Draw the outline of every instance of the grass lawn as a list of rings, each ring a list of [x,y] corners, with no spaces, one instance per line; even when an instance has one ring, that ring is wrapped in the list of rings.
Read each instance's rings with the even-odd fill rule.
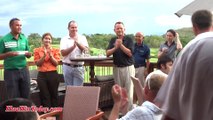
[[[150,54],[151,57],[150,62],[157,62],[157,58],[158,48],[151,48],[151,56]],[[101,54],[105,54],[105,50],[101,49],[93,48],[90,49],[94,52],[91,52],[96,55]],[[57,44],[53,44],[52,47],[57,48],[59,48],[59,45]],[[31,59],[27,59],[27,61],[33,61],[33,57],[29,58]],[[3,64],[3,60],[0,60],[0,64]]]
[[[157,56],[159,48],[151,48],[150,51],[151,52],[150,55],[151,57],[150,62],[152,62],[156,63],[158,59]]]

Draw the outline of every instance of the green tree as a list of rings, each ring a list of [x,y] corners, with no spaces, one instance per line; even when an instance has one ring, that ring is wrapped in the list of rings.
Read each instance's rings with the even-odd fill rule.
[[[41,36],[37,33],[31,33],[28,37],[28,39],[30,47],[30,51],[33,52],[34,48],[40,47],[41,45]]]
[[[53,36],[52,44],[60,44],[60,42],[61,38],[54,38]]]
[[[92,47],[100,49],[106,49],[108,45],[109,42],[114,35],[112,34],[94,34],[90,35],[85,35],[88,41],[89,47],[92,48]]]
[[[163,43],[165,41],[163,37],[161,36],[155,35],[151,35],[149,36],[145,36],[144,43],[146,44],[151,48],[159,48],[161,43]]]
[[[176,30],[179,34],[180,35],[180,39],[183,46],[183,47],[191,40],[195,37],[195,36],[193,32],[192,28],[184,28]]]

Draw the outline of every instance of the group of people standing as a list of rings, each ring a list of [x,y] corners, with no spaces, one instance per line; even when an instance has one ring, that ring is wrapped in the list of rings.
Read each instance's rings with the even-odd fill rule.
[[[212,64],[213,58],[212,54],[213,38],[213,16],[211,12],[207,10],[199,10],[192,14],[191,18],[192,26],[193,31],[196,37],[187,44],[181,51],[182,47],[179,37],[178,33],[172,30],[167,30],[166,37],[167,41],[161,45],[158,54],[158,60],[157,65],[159,70],[157,70],[149,74],[146,78],[142,92],[144,102],[140,106],[133,109],[125,114],[120,120],[179,120],[212,120],[213,116],[212,114],[210,114],[213,110],[212,94],[211,94],[213,82],[211,78],[212,78],[213,69]],[[131,102],[132,99],[127,97],[130,92],[125,90],[117,81],[118,85],[114,85],[112,89],[112,94],[114,102],[113,108],[109,117],[110,120],[115,120],[119,118],[119,112],[122,112],[125,107],[125,103]],[[129,56],[123,46],[119,49],[126,53],[126,57],[130,57]],[[115,41],[114,48],[111,50],[116,49],[117,41]],[[121,67],[117,68],[124,71],[125,67]],[[125,79],[130,79],[129,74],[127,74]],[[118,55],[118,51],[114,51],[114,55]],[[130,68],[127,64],[126,69],[129,70]],[[118,80],[124,80],[121,76]],[[121,71],[118,75],[123,75]],[[178,55],[176,58],[176,53]],[[174,65],[172,65],[174,60]],[[176,36],[176,40],[174,39]],[[119,67],[118,65],[115,67]]]
[[[106,50],[106,55],[109,56],[113,55],[113,73],[115,82],[117,85],[112,87],[112,92],[115,102],[113,109],[118,113],[121,102],[121,96],[125,94],[128,100],[127,110],[131,110],[133,107],[133,85],[131,80],[131,76],[135,76],[141,80],[141,84],[144,88],[145,100],[150,101],[144,103],[144,106],[154,106],[156,113],[150,112],[153,116],[157,114],[163,110],[164,119],[187,120],[205,119],[208,120],[212,119],[212,115],[208,113],[212,111],[212,96],[207,93],[211,90],[213,82],[209,81],[212,75],[212,57],[211,53],[213,41],[212,43],[213,35],[211,31],[213,30],[212,23],[212,13],[206,10],[201,10],[194,13],[192,17],[193,30],[196,36],[196,38],[192,41],[182,50],[176,59],[176,54],[182,49],[182,45],[179,39],[179,34],[171,29],[166,32],[166,41],[160,47],[158,54],[158,67],[162,72],[153,73],[144,80],[149,68],[150,50],[148,46],[143,43],[144,36],[141,32],[137,32],[135,35],[136,42],[133,41],[131,37],[125,35],[125,25],[121,22],[116,22],[114,26],[114,31],[117,36],[112,38]],[[52,47],[52,35],[49,33],[45,33],[42,37],[42,43],[41,47],[34,49],[34,60],[39,72],[37,78],[38,84],[40,91],[40,95],[43,105],[49,107],[53,107],[57,106],[58,73],[56,68],[60,60],[60,55],[63,55],[63,72],[66,85],[83,85],[84,75],[83,62],[74,62],[69,59],[81,54],[85,50],[89,48],[88,43],[85,37],[77,33],[78,29],[78,24],[74,21],[70,21],[68,24],[68,28],[69,34],[60,40],[60,50]],[[30,89],[29,87],[30,81],[29,72],[27,66],[26,57],[29,58],[33,55],[29,52],[29,47],[27,39],[21,32],[22,25],[20,20],[16,18],[10,20],[10,24],[11,32],[9,33],[0,40],[0,60],[4,60],[4,77],[8,98],[14,98],[18,97],[29,98]],[[131,116],[135,116],[135,112],[130,112],[126,117],[126,119],[132,119]],[[174,65],[172,69],[170,67],[174,60]],[[125,92],[122,92],[121,88],[125,88]],[[163,74],[168,74],[169,72],[168,78]],[[112,115],[113,119],[117,117]],[[143,116],[148,117],[144,113]],[[138,110],[142,112],[144,110]]]
[[[61,54],[63,57],[62,61],[63,63],[63,73],[66,86],[67,85],[79,86],[83,85],[84,77],[84,73],[83,62],[73,62],[69,59],[78,55],[81,55],[83,50],[88,50],[88,43],[86,37],[78,34],[78,24],[74,21],[70,21],[68,24],[68,28],[69,34],[61,39],[60,45],[60,49],[53,48],[51,43],[53,39],[52,35],[49,33],[43,33],[41,40],[41,47],[35,48],[33,52],[34,57],[34,61],[37,67],[38,72],[37,79],[38,87],[40,91],[41,104],[45,107],[58,107],[58,95],[59,77],[57,71],[57,67],[61,58]],[[11,19],[9,24],[10,26],[11,32],[1,38],[0,43],[0,60],[4,60],[4,77],[5,85],[7,89],[7,99],[16,98],[20,98],[18,97],[29,99],[30,91],[30,80],[29,71],[27,67],[26,57],[29,58],[33,55],[29,51],[29,46],[27,38],[21,33],[22,25],[20,19],[16,18]]]
[[[57,106],[57,99],[58,79],[57,66],[60,60],[60,56],[63,56],[62,63],[63,61],[63,72],[64,78],[66,85],[72,85],[76,86],[83,85],[84,77],[84,73],[83,62],[74,62],[70,60],[70,58],[81,55],[83,50],[88,50],[89,46],[86,37],[82,35],[78,34],[78,24],[74,21],[70,21],[68,24],[68,28],[69,34],[61,39],[60,44],[60,50],[52,47],[51,45],[53,37],[50,33],[44,33],[41,39],[42,43],[41,47],[34,49],[34,60],[39,72],[38,73],[37,80],[40,91],[40,95],[43,105],[48,107],[53,106]],[[114,78],[116,82],[123,87],[125,87],[129,92],[129,99],[133,90],[130,78],[125,76],[135,76],[141,79],[143,85],[144,79],[144,75],[147,75],[147,72],[149,65],[150,50],[148,46],[143,43],[144,35],[140,32],[135,33],[135,43],[130,37],[125,35],[125,28],[123,22],[116,22],[114,27],[114,31],[118,37],[112,38],[106,51],[106,55],[109,56],[113,54],[114,68]],[[1,44],[0,59],[4,59],[4,64],[5,72],[4,77],[7,89],[8,94],[8,98],[18,97],[29,98],[29,87],[30,81],[29,72],[27,66],[26,57],[30,58],[32,54],[29,52],[29,47],[27,39],[21,32],[22,26],[21,21],[17,18],[11,19],[9,24],[12,31],[2,38],[0,42]],[[172,39],[167,41],[164,46],[168,46],[170,53],[174,51],[174,47],[170,51],[170,43],[172,43]],[[159,51],[163,50],[162,54],[166,53],[163,46]],[[171,44],[174,46],[176,43]]]
[[[113,61],[114,63],[113,72],[115,83],[126,89],[128,98],[129,100],[129,104],[128,109],[132,109],[133,101],[133,94],[134,88],[131,81],[131,76],[134,76],[140,79],[141,81],[142,86],[144,86],[145,77],[148,73],[148,72],[150,61],[149,62],[150,56],[150,48],[145,44],[144,43],[144,37],[143,33],[139,32],[135,33],[135,38],[136,42],[134,43],[132,39],[126,35],[125,34],[125,27],[123,23],[121,22],[116,22],[114,26],[114,32],[118,35],[114,38],[112,38],[106,51],[106,55],[108,56],[113,55]],[[166,42],[161,45],[159,50],[158,57],[159,58],[163,56],[167,56],[174,60],[176,56],[176,51],[180,51],[182,49],[182,45],[179,39],[179,35],[173,30],[171,29],[166,32]],[[134,98],[134,102],[136,101]]]
[[[89,46],[85,36],[78,34],[78,26],[76,22],[72,20],[68,24],[68,28],[69,34],[61,39],[60,44],[60,50],[51,46],[52,41],[53,37],[52,37],[51,33],[44,33],[41,39],[42,43],[41,47],[34,49],[34,61],[37,66],[38,70],[37,80],[40,91],[40,95],[41,101],[43,106],[52,107],[57,107],[57,91],[59,83],[58,79],[57,66],[59,62],[62,54],[63,69],[63,73],[66,86],[67,85],[79,86],[83,85],[84,77],[84,73],[83,62],[74,62],[69,59],[79,55],[81,55],[83,51],[89,50]],[[134,99],[130,96],[133,96],[133,87],[129,76],[134,76],[139,77],[143,86],[144,84],[144,79],[148,72],[149,67],[150,51],[149,47],[143,42],[144,38],[144,34],[138,31],[135,35],[135,39],[136,41],[135,44],[131,37],[125,35],[125,25],[121,22],[116,22],[114,26],[114,32],[116,33],[116,37],[115,37],[110,41],[106,51],[107,56],[113,55],[113,61],[114,63],[113,72],[115,83],[119,84],[120,86],[126,88],[128,92],[129,99]],[[9,24],[12,31],[6,35],[1,39],[0,44],[2,46],[0,50],[0,59],[4,59],[4,78],[7,91],[8,98],[21,97],[25,98],[29,98],[30,88],[30,78],[25,57],[29,58],[33,55],[29,51],[29,47],[27,39],[21,32],[22,26],[21,21],[17,18],[11,19]],[[176,49],[174,46],[179,43],[182,48],[182,45],[177,37],[178,43],[174,42],[173,39],[177,33],[173,33],[173,30],[168,31],[169,35],[168,39],[164,45],[160,47],[159,54],[161,57],[164,54],[173,54]],[[129,110],[132,106],[132,103],[130,102]],[[178,50],[181,47],[177,47]]]

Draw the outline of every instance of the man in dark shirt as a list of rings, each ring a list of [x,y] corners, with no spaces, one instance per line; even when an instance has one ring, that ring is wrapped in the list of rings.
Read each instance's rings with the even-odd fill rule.
[[[128,109],[130,110],[132,107],[133,87],[132,82],[130,76],[134,76],[135,75],[135,71],[133,63],[134,63],[133,57],[133,53],[134,45],[133,40],[129,37],[125,35],[125,28],[123,23],[121,22],[116,22],[114,26],[114,32],[115,32],[117,36],[111,39],[111,40],[106,51],[106,55],[108,56],[113,55],[113,64],[114,62],[113,72],[115,83],[126,89],[127,91],[128,96],[129,100],[129,104]]]

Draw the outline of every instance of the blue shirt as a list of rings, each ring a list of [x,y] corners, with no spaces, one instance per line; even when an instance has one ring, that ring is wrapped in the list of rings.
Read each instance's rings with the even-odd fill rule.
[[[137,69],[137,67],[146,66],[146,59],[149,59],[150,57],[150,48],[146,45],[142,43],[143,44],[138,45],[138,43],[135,43],[134,48],[133,57],[134,55],[134,65]]]
[[[154,104],[148,101],[146,101],[141,105],[143,106],[139,106],[128,112],[126,115],[119,119],[120,120],[160,120],[162,117],[162,112],[160,108]]]

